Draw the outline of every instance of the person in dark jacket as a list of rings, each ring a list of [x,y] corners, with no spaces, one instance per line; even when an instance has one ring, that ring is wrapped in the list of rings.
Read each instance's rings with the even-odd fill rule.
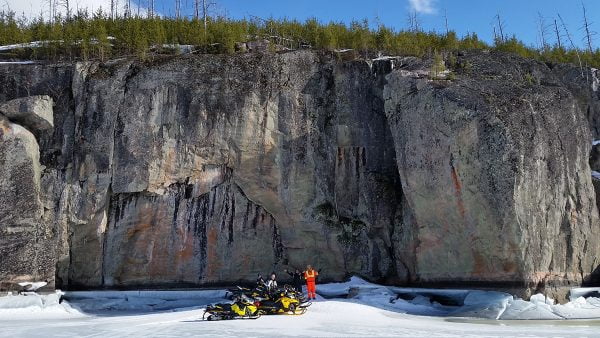
[[[262,287],[266,285],[266,284],[262,275],[260,274],[258,274],[257,281],[256,280],[257,287]]]
[[[303,280],[303,275],[301,271],[300,270],[296,268],[294,272],[292,272],[286,269],[285,272],[289,274],[292,278],[292,285],[296,291],[302,293],[302,287],[303,283],[302,278]]]

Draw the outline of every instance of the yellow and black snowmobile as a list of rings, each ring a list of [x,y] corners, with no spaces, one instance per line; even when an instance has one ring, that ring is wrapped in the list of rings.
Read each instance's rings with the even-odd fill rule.
[[[245,319],[256,319],[260,317],[261,313],[253,300],[244,295],[239,295],[231,304],[227,303],[223,303],[210,305],[206,308],[203,316],[203,320],[213,321],[218,320]]]
[[[306,302],[302,295],[291,288],[286,286],[286,287],[271,293],[268,298],[258,298],[258,303],[257,304],[260,312],[270,315],[275,314],[303,315],[311,304],[310,302]]]

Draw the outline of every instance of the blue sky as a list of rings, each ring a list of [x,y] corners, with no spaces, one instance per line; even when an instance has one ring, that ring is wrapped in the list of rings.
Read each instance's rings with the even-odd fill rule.
[[[450,28],[463,35],[469,32],[476,32],[482,38],[489,41],[493,38],[492,23],[497,12],[503,18],[507,32],[516,35],[528,44],[537,44],[538,38],[536,23],[539,11],[546,18],[548,25],[558,12],[562,15],[573,35],[576,43],[582,44],[582,33],[579,29],[582,25],[581,1],[575,0],[292,0],[217,0],[221,13],[226,13],[229,17],[241,18],[253,15],[265,18],[271,17],[280,18],[285,17],[303,20],[310,17],[315,17],[326,22],[330,20],[348,22],[352,20],[365,18],[374,23],[377,17],[380,23],[399,29],[407,27],[407,16],[410,11],[417,11],[424,30],[444,31],[444,13],[447,13]],[[600,33],[600,0],[584,0],[591,21],[595,23],[593,28]],[[158,0],[157,9],[166,14],[172,11],[173,0]],[[187,0],[191,12],[193,0]],[[600,47],[600,34],[597,38]]]

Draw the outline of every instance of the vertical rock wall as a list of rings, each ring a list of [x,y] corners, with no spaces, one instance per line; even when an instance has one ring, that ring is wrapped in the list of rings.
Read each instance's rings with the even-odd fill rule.
[[[52,99],[35,97],[10,101],[0,106],[0,278],[0,287],[13,288],[20,282],[47,280],[53,285],[56,264],[52,228],[44,225],[43,215],[45,207],[41,192],[41,173],[43,169],[39,161],[40,153],[38,144],[33,133],[22,125],[10,120],[5,116],[23,122],[31,131],[41,132],[37,127],[48,121],[36,115],[40,113],[52,120]]]
[[[414,273],[413,278],[421,283],[499,285],[540,291],[547,287],[549,292],[580,283],[590,279],[598,264],[600,246],[596,240],[599,234],[599,222],[588,163],[591,136],[585,118],[571,93],[558,85],[558,81],[545,65],[503,54],[487,55],[466,55],[458,62],[469,63],[469,72],[459,72],[458,79],[451,81],[418,78],[414,72],[397,72],[389,75],[386,90],[386,109],[393,132],[403,190],[413,217],[404,227],[415,229]]]
[[[57,224],[58,258],[57,282],[63,287],[124,287],[172,285],[203,285],[255,279],[256,274],[313,264],[323,269],[324,279],[339,279],[353,273],[380,279],[396,276],[392,236],[400,224],[400,192],[391,137],[382,107],[383,75],[391,70],[359,61],[344,64],[308,51],[277,55],[205,56],[180,58],[148,66],[136,62],[80,63],[64,68],[32,67],[19,69],[17,77],[5,74],[5,82],[19,83],[17,87],[5,84],[4,97],[19,96],[12,88],[27,87],[28,92],[46,92],[52,84],[56,102],[55,135],[42,138],[42,161],[47,167],[43,176],[46,201],[53,206],[44,217]],[[64,75],[60,84],[52,82]]]
[[[587,160],[591,137],[585,115],[557,72],[542,64],[501,54],[476,53],[459,56],[453,79],[432,81],[427,75],[431,64],[414,58],[340,62],[333,57],[308,51],[277,54],[203,55],[154,60],[151,64],[125,60],[57,65],[0,66],[0,100],[45,93],[54,99],[54,129],[35,133],[40,147],[39,203],[32,201],[46,236],[57,284],[64,288],[194,286],[254,280],[256,274],[312,264],[322,269],[323,280],[337,280],[354,273],[375,280],[409,284],[472,284],[529,289],[556,288],[589,280],[596,268],[598,219]],[[6,202],[0,213],[13,215],[25,207]],[[6,246],[18,246],[24,235],[5,237]]]

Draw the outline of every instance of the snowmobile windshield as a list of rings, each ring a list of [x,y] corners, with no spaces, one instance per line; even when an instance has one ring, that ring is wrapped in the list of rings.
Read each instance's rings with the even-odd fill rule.
[[[253,300],[251,298],[244,294],[242,294],[240,298],[242,299],[239,299],[243,302],[248,303],[253,303]]]

